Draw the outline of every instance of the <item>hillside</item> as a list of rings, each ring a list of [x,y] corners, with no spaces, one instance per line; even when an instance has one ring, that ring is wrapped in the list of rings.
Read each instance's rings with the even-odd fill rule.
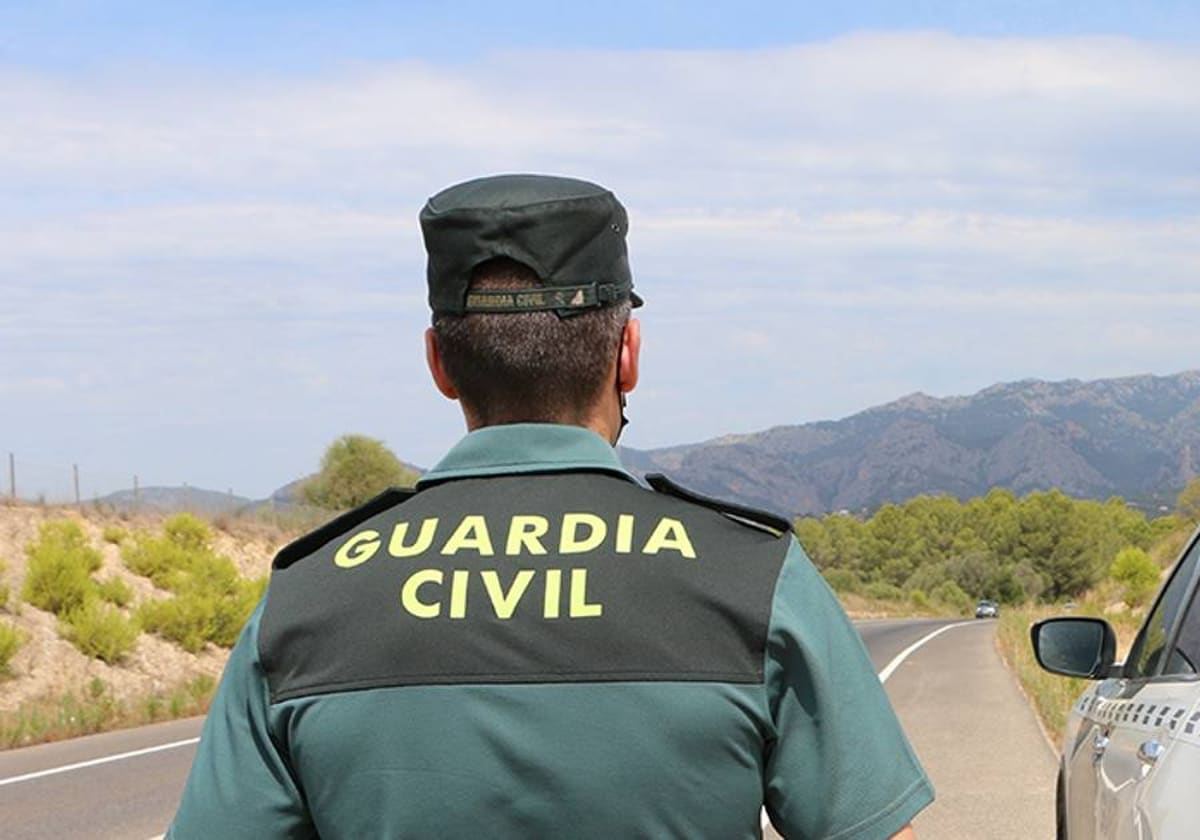
[[[27,701],[51,701],[69,692],[78,697],[95,684],[118,702],[137,701],[153,694],[166,692],[202,674],[216,680],[222,670],[229,651],[210,644],[194,655],[154,634],[143,633],[125,662],[114,666],[84,655],[60,635],[56,617],[21,600],[27,562],[26,547],[36,540],[41,523],[67,518],[79,524],[91,545],[102,553],[102,567],[93,575],[98,579],[119,578],[129,586],[137,603],[167,596],[146,578],[132,573],[122,562],[118,546],[105,539],[105,531],[159,530],[163,517],[151,512],[135,516],[87,507],[83,512],[70,508],[60,508],[0,503],[0,590],[6,585],[10,593],[6,605],[0,606],[0,618],[18,627],[27,638],[11,663],[12,676],[0,682],[0,713],[10,713]],[[231,530],[214,529],[213,549],[232,560],[241,575],[251,578],[266,574],[276,550],[290,538],[279,529],[249,520],[229,526]]]
[[[1115,495],[1146,504],[1166,502],[1200,470],[1200,370],[1168,376],[1139,376],[1091,381],[1047,382],[1032,380],[996,385],[970,396],[937,398],[918,393],[840,420],[779,427],[756,433],[726,436],[702,443],[644,451],[624,449],[621,457],[636,472],[661,471],[695,490],[793,514],[817,514],[844,509],[858,511],[923,494],[948,494],[962,499],[985,494],[990,487],[1005,487],[1019,494],[1056,487],[1073,497],[1101,499]]]

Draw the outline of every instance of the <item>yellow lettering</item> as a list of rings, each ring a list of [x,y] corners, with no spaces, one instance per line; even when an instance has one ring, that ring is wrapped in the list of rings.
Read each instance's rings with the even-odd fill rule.
[[[630,514],[621,514],[618,518],[615,540],[615,552],[619,554],[626,554],[631,553],[633,536],[634,516]]]
[[[379,533],[373,530],[365,530],[352,536],[339,548],[334,558],[335,565],[341,568],[354,568],[372,558],[380,546]]]
[[[441,608],[440,602],[427,603],[420,600],[419,595],[420,586],[430,583],[442,585],[444,578],[443,571],[436,569],[425,569],[413,573],[404,583],[401,593],[401,603],[406,611],[417,618],[435,618],[440,614]]]
[[[449,608],[449,619],[461,619],[466,617],[466,607],[467,591],[469,580],[469,570],[455,570],[452,574],[450,607]]]
[[[587,569],[576,568],[571,570],[570,599],[570,605],[569,614],[571,618],[579,618],[598,617],[602,615],[603,607],[600,603],[592,604],[587,603]]]
[[[660,551],[666,549],[676,550],[684,557],[695,560],[696,554],[689,537],[683,524],[678,520],[664,517],[660,521],[643,548],[643,554],[656,554]]]
[[[400,522],[395,525],[389,542],[388,551],[391,556],[399,558],[412,557],[424,553],[432,545],[439,519],[435,517],[423,520],[416,541],[411,545],[405,546],[404,542],[409,526],[409,522]]]
[[[601,517],[588,513],[568,513],[563,516],[559,550],[560,554],[584,553],[593,550],[601,545],[606,537],[607,525]],[[578,534],[581,525],[590,530],[586,537],[580,538]]]
[[[544,608],[543,612],[544,618],[550,619],[559,618],[560,612],[562,572],[558,569],[546,569],[545,577]]]
[[[481,556],[492,556],[494,552],[488,531],[487,523],[484,517],[480,515],[466,515],[441,550],[441,555],[452,555],[461,550],[470,549],[477,551]]]
[[[518,571],[508,591],[505,592],[500,582],[498,573],[493,570],[485,570],[480,573],[494,610],[497,617],[504,620],[511,618],[517,606],[535,575],[535,571],[526,569]]]
[[[505,555],[514,556],[521,554],[523,548],[533,555],[545,555],[547,551],[540,541],[546,534],[550,527],[549,522],[545,517],[534,515],[514,515],[511,520],[506,542]]]

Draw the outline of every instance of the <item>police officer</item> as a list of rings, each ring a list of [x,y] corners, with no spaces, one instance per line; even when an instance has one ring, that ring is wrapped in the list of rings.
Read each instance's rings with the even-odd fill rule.
[[[169,836],[178,837],[758,838],[762,808],[786,838],[873,838],[911,836],[910,819],[933,799],[931,787],[906,741],[856,634],[782,518],[691,494],[659,476],[642,487],[620,464],[613,449],[624,421],[624,396],[637,385],[640,337],[626,248],[627,214],[612,193],[590,182],[560,177],[506,174],[456,185],[432,197],[421,212],[433,323],[425,338],[428,365],[438,390],[461,405],[469,432],[410,492],[390,491],[287,547],[275,559],[268,593],[232,652]]]

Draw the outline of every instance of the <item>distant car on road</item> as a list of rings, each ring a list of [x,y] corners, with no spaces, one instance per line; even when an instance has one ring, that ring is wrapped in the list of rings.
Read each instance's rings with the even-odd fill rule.
[[[999,611],[999,606],[996,601],[987,599],[982,599],[978,601],[975,610],[975,618],[993,618],[998,617]]]
[[[1108,623],[1099,618],[1065,617],[1046,619],[1030,628],[1034,651],[1042,667],[1054,673],[1095,680],[1072,707],[1066,726],[1057,787],[1058,840],[1134,840],[1180,840],[1198,837],[1200,801],[1195,792],[1200,773],[1200,602],[1197,596],[1200,531],[1192,537],[1141,626],[1124,663],[1115,663],[1116,637]]]

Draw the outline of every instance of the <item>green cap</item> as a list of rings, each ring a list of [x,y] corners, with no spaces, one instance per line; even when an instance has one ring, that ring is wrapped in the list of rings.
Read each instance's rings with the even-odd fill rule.
[[[643,302],[634,292],[625,239],[628,228],[626,211],[611,191],[593,183],[565,177],[516,173],[475,179],[447,188],[429,199],[419,215],[428,257],[427,276],[430,306],[435,315],[460,315],[473,312],[512,313],[552,310],[564,317],[630,299],[635,307]],[[514,290],[469,290],[473,270],[484,261],[503,256],[528,266],[544,284],[535,288]]]

